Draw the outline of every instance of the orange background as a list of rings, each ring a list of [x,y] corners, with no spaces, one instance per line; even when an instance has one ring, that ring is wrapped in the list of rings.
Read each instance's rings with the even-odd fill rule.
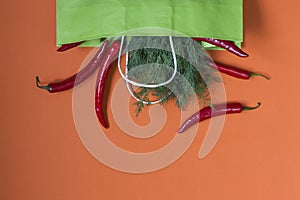
[[[46,81],[67,77],[77,71],[79,65],[91,49],[87,48],[78,48],[65,53],[57,53],[55,43],[55,1],[20,1],[13,0],[1,2],[1,60],[0,77],[1,95],[0,174],[0,199],[48,200],[59,199],[180,199],[200,199],[215,200],[222,199],[265,200],[300,199],[299,187],[300,183],[300,137],[299,118],[300,108],[299,79],[300,67],[298,61],[300,49],[299,34],[300,36],[299,1],[244,0],[244,50],[250,54],[250,58],[242,59],[225,52],[209,52],[216,60],[258,72],[263,72],[271,76],[273,80],[267,81],[257,76],[248,81],[242,81],[223,75],[228,101],[241,101],[251,105],[262,102],[261,108],[252,112],[245,112],[239,115],[231,115],[227,117],[221,137],[213,151],[204,159],[198,160],[198,152],[205,133],[199,131],[194,142],[181,158],[166,168],[149,174],[129,174],[110,169],[93,158],[83,146],[76,131],[72,114],[72,92],[50,94],[35,87],[34,78],[39,75]],[[112,136],[116,143],[130,147],[125,138]],[[159,146],[169,140],[160,135],[161,139],[153,143]],[[165,130],[169,131],[174,129],[169,123]],[[171,113],[173,105],[168,105],[167,112]],[[203,129],[209,123],[205,122],[201,125]]]

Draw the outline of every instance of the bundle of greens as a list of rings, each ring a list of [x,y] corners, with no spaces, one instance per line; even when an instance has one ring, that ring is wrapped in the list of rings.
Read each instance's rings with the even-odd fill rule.
[[[184,109],[189,102],[191,96],[196,95],[201,106],[209,104],[210,100],[208,92],[208,86],[219,79],[213,74],[216,70],[208,65],[211,59],[199,44],[190,38],[184,37],[172,37],[174,49],[176,54],[177,68],[177,72],[173,80],[166,85],[153,88],[145,87],[141,87],[134,91],[134,95],[140,100],[135,103],[137,107],[136,114],[137,115],[141,112],[145,105],[151,105],[150,96],[155,96],[159,99],[161,104],[167,103],[170,99],[176,99],[176,104],[180,109]],[[169,37],[163,36],[135,36],[130,38],[128,45],[128,62],[127,67],[128,71],[127,76],[130,79],[143,84],[158,84],[166,81],[170,79],[174,71],[174,62],[173,55],[170,49],[170,42]]]

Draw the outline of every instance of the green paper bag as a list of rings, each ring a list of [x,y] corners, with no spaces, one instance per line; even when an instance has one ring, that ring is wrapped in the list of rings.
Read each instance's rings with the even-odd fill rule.
[[[174,30],[184,34],[190,37],[202,37],[215,38],[234,41],[239,47],[243,40],[242,0],[56,0],[57,12],[57,45],[82,41],[87,41],[80,46],[95,46],[99,45],[99,38],[113,36],[125,31],[138,28],[149,27],[156,27]],[[213,46],[205,43],[205,48],[213,48]]]

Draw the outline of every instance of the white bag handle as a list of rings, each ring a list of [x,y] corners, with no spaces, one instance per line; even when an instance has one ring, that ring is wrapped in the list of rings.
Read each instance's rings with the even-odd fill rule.
[[[172,54],[174,62],[174,71],[170,79],[162,83],[158,84],[146,84],[138,83],[132,80],[128,79],[128,74],[127,76],[128,70],[128,51],[126,47],[126,58],[125,75],[123,74],[120,63],[121,54],[124,41],[124,36],[121,37],[121,42],[120,49],[118,57],[118,69],[121,76],[126,82],[127,88],[132,97],[139,101],[143,102],[145,104],[156,104],[162,101],[165,97],[155,101],[149,102],[139,99],[134,93],[132,88],[129,84],[139,87],[154,88],[166,85],[168,84],[174,79],[177,72],[177,63],[176,56],[173,44],[172,36],[169,36],[169,38],[171,49]],[[171,93],[170,91],[168,95],[172,94]]]

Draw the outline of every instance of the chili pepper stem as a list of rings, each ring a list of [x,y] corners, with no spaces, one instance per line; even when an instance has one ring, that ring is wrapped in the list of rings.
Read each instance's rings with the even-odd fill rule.
[[[39,88],[44,89],[50,91],[50,87],[48,86],[42,86],[40,85],[40,81],[38,76],[36,76],[36,86]]]
[[[253,107],[243,107],[242,110],[253,110],[259,108],[261,104],[262,103],[258,102],[257,106]]]
[[[251,71],[250,76],[250,77],[255,76],[260,76],[268,80],[270,80],[270,77],[267,76],[263,74],[257,73],[252,73]]]

